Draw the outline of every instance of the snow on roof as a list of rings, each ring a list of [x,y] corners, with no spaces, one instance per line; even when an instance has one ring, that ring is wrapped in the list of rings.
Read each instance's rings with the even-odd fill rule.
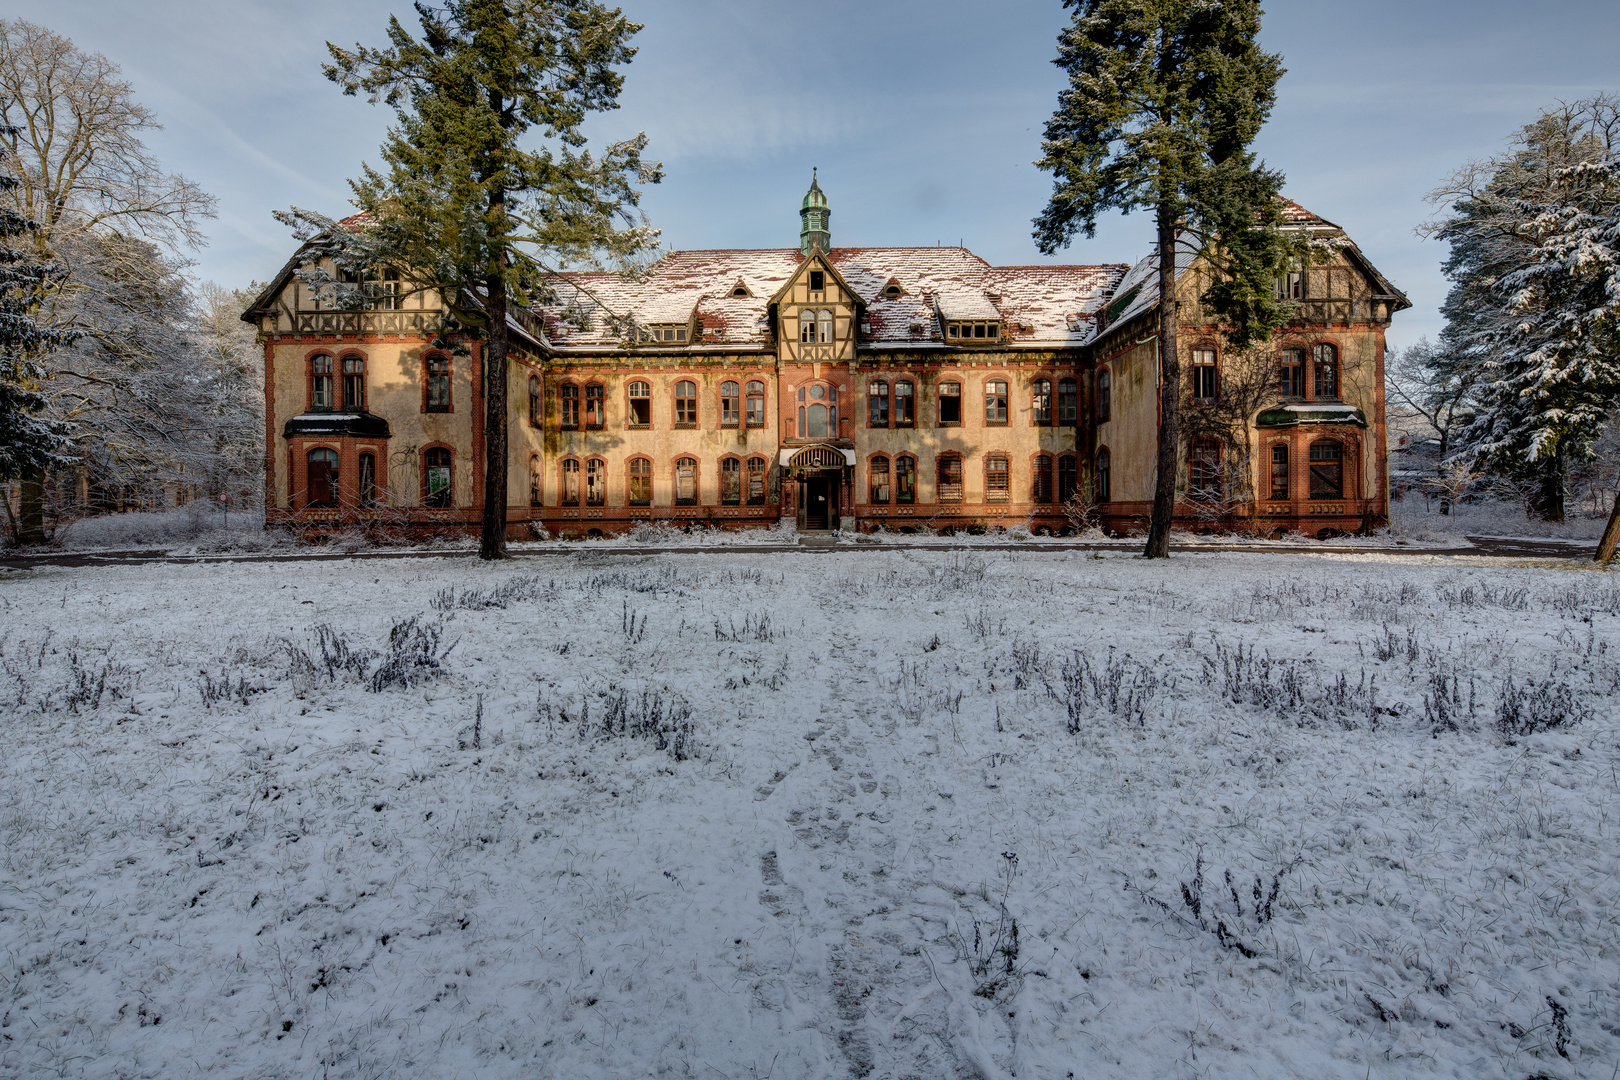
[[[1292,200],[1279,196],[1279,200],[1283,203],[1282,218],[1286,224],[1311,228],[1321,228],[1339,230],[1339,226],[1315,214]]]
[[[1055,348],[1083,345],[1094,336],[1094,314],[1126,268],[1118,265],[994,267],[963,247],[914,247],[910,248],[836,248],[826,256],[867,309],[862,345],[882,347],[944,343],[936,312],[949,319],[1004,319],[1008,344]],[[623,344],[605,316],[631,317],[642,323],[701,322],[703,331],[692,343],[766,344],[772,339],[767,302],[796,274],[805,257],[796,249],[719,250],[668,252],[639,281],[602,273],[569,274],[557,285],[558,303],[539,310],[555,345],[609,347]],[[562,313],[569,308],[590,315],[588,331],[567,327]],[[890,284],[900,285],[902,296],[889,298],[882,294]],[[753,296],[730,296],[740,281]]]

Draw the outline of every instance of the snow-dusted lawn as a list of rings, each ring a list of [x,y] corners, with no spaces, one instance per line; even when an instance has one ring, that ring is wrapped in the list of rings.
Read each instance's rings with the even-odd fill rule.
[[[1608,1077],[1620,1061],[1620,587],[1597,570],[1317,555],[1189,555],[1153,565],[1122,556],[855,549],[799,554],[592,555],[588,550],[489,567],[468,559],[0,570],[0,1076],[303,1077],[1397,1077]],[[1571,727],[1510,739],[1496,729],[1503,700],[1523,717],[1575,716]],[[390,668],[373,654],[413,614]]]

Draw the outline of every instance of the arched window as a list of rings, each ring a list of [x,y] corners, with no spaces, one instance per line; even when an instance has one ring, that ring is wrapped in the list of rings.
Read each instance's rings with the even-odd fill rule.
[[[1033,464],[1032,491],[1032,501],[1038,504],[1050,504],[1053,500],[1053,460],[1050,455],[1040,454],[1035,457]]]
[[[1202,404],[1212,404],[1218,399],[1218,380],[1215,351],[1211,349],[1193,349],[1192,354],[1191,385],[1194,400]]]
[[[746,423],[749,428],[761,428],[765,426],[765,384],[761,381],[749,381],[746,385]]]
[[[817,316],[820,343],[830,343],[833,339],[833,314],[830,310],[822,309]]]
[[[591,458],[586,463],[586,506],[604,506],[606,502],[606,462],[597,458]]]
[[[890,401],[889,392],[889,384],[883,380],[873,380],[868,385],[869,415],[869,428],[887,428],[889,424]]]
[[[870,498],[872,504],[887,505],[890,501],[890,462],[887,456],[879,455],[871,458],[868,465]]]
[[[650,427],[651,410],[650,405],[650,383],[637,380],[629,383],[627,389],[628,407],[628,425],[633,428],[643,428]]]
[[[720,388],[720,425],[724,428],[732,428],[739,427],[741,423],[741,401],[739,384],[734,381],[723,381]]]
[[[676,382],[674,391],[675,407],[675,427],[680,428],[693,428],[697,426],[697,388],[695,382],[684,380]]]
[[[1072,427],[1078,424],[1078,381],[1069,377],[1059,381],[1058,390],[1058,425]]]
[[[1305,393],[1305,364],[1303,351],[1298,349],[1285,349],[1280,351],[1278,365],[1278,396],[1285,399],[1296,399],[1303,398]]]
[[[762,506],[766,504],[767,490],[767,460],[763,457],[755,456],[748,459],[746,463],[747,503],[751,506]]]
[[[722,505],[735,506],[740,504],[742,489],[741,461],[733,456],[720,460],[720,501]]]
[[[537,375],[531,374],[528,380],[529,423],[533,427],[540,428],[543,424],[543,408],[541,388],[541,381]]]
[[[568,457],[561,462],[561,487],[558,505],[566,507],[576,507],[580,505],[580,462]]]
[[[916,483],[916,461],[911,455],[899,455],[894,459],[895,479],[895,500],[897,504],[907,505],[915,503]]]
[[[1340,441],[1323,439],[1311,444],[1309,451],[1310,498],[1343,498],[1343,449]]]
[[[938,384],[937,393],[937,421],[940,426],[959,426],[962,418],[961,401],[961,383],[954,381],[946,381]]]
[[[328,410],[334,408],[333,358],[327,355],[316,355],[310,360],[311,378],[311,408],[317,410]]]
[[[1077,494],[1079,489],[1078,476],[1077,457],[1072,454],[1064,454],[1059,457],[1058,464],[1058,490],[1057,494],[1059,503],[1066,503]]]
[[[629,483],[628,490],[628,503],[632,506],[650,506],[652,498],[652,477],[651,460],[644,458],[634,458],[628,464]]]
[[[339,499],[339,460],[336,451],[325,448],[318,448],[308,452],[307,459],[308,473],[306,506],[336,506]]]
[[[956,454],[944,454],[939,457],[936,464],[937,482],[937,503],[958,503],[962,501],[963,494],[962,477],[962,458]]]
[[[370,508],[377,506],[376,469],[376,459],[373,453],[361,453],[358,458],[357,483],[357,500],[362,507]]]
[[[1052,408],[1051,381],[1040,377],[1032,382],[1032,424],[1039,426],[1051,426],[1053,417]]]
[[[451,367],[449,357],[435,354],[429,356],[426,361],[425,411],[431,413],[448,413],[452,411],[451,387]]]
[[[1290,498],[1289,472],[1289,449],[1287,443],[1277,442],[1271,447],[1270,487],[1270,498],[1274,500],[1286,500]]]
[[[560,410],[560,427],[564,430],[575,430],[579,428],[580,408],[580,394],[578,384],[564,383],[558,386]]]
[[[799,438],[815,438],[834,437],[837,433],[837,411],[836,400],[837,388],[816,384],[799,387],[797,393],[799,404]]]
[[[542,462],[540,455],[536,454],[531,456],[529,463],[529,506],[538,507],[542,506],[543,485]],[[577,462],[574,467],[577,471]]]
[[[585,414],[584,423],[586,428],[590,430],[601,430],[605,425],[605,389],[599,382],[585,386]]]
[[[352,412],[364,412],[366,407],[365,359],[357,355],[344,356],[341,362],[343,377],[343,409]]]
[[[1320,400],[1337,400],[1339,396],[1339,381],[1337,377],[1337,350],[1332,344],[1319,344],[1314,347],[1313,354],[1314,381],[1313,386],[1314,398]]]
[[[425,451],[423,455],[423,501],[425,506],[436,508],[447,508],[453,505],[452,455],[448,448],[436,447]]]
[[[1189,448],[1189,495],[1195,499],[1214,500],[1221,498],[1220,444],[1212,439],[1200,439],[1194,441]]]
[[[1008,384],[1005,380],[988,380],[985,384],[985,422],[987,426],[1005,426],[1008,422],[1009,411],[1008,404]]]
[[[696,505],[698,500],[697,493],[697,478],[698,464],[695,458],[681,457],[675,461],[675,505]]]
[[[1098,371],[1097,380],[1097,395],[1096,410],[1098,422],[1105,422],[1110,419],[1111,411],[1111,370],[1105,367]]]
[[[914,384],[908,380],[898,380],[894,386],[894,399],[893,403],[894,425],[898,427],[914,427],[916,418]]]
[[[1008,457],[1003,454],[991,454],[986,457],[984,465],[985,475],[985,499],[990,502],[1007,502],[1010,497],[1010,465]]]
[[[1110,451],[1106,447],[1099,449],[1096,458],[1096,480],[1095,485],[1097,502],[1108,502],[1111,498],[1111,478],[1110,474],[1111,458]]]

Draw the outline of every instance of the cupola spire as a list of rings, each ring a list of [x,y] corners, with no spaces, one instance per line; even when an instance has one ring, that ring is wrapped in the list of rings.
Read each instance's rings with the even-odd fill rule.
[[[812,183],[801,204],[801,253],[808,255],[813,247],[818,247],[824,252],[830,250],[830,210],[827,198],[820,188],[816,176],[816,170],[813,166]]]

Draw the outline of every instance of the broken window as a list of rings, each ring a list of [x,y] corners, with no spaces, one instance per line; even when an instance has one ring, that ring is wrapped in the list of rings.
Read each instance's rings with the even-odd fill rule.
[[[1005,426],[1008,422],[1008,383],[1003,380],[990,380],[985,383],[985,422],[987,426]]]
[[[590,459],[586,464],[586,505],[591,506],[604,506],[606,501],[606,463],[600,459]]]
[[[1218,500],[1221,495],[1220,443],[1212,439],[1200,439],[1193,442],[1189,449],[1189,493],[1194,499]]]
[[[628,501],[630,506],[647,506],[651,504],[652,490],[651,460],[644,458],[637,458],[630,461],[628,467],[629,478]]]
[[[1337,350],[1332,344],[1319,344],[1314,347],[1313,352],[1314,386],[1314,398],[1320,400],[1336,400],[1339,396],[1337,373]]]
[[[1064,454],[1059,457],[1058,466],[1058,501],[1065,504],[1079,492],[1078,479],[1077,456],[1070,454]]]
[[[868,384],[869,416],[869,427],[886,429],[889,425],[889,412],[890,406],[889,385],[886,381],[874,380]]]
[[[884,505],[890,503],[890,462],[888,456],[878,455],[871,459],[868,466],[870,495],[870,503]]]
[[[435,447],[423,452],[423,481],[424,505],[433,508],[447,508],[453,506],[452,471],[452,457],[449,448]]]
[[[333,449],[319,448],[307,452],[307,506],[337,506],[339,495],[338,454]]]
[[[720,463],[720,501],[722,505],[740,505],[742,489],[741,461],[735,457],[722,459]]]
[[[697,460],[690,457],[678,458],[675,464],[675,505],[695,505],[697,501]]]
[[[914,458],[909,455],[898,455],[894,461],[895,485],[895,500],[897,504],[907,505],[915,503],[915,493],[916,463]]]
[[[765,423],[765,387],[762,381],[749,381],[746,385],[746,402],[747,416],[746,423],[748,427],[763,427]]]
[[[540,455],[531,455],[529,463],[529,506],[534,507],[540,507],[542,503],[543,477],[542,472],[542,463]]]
[[[1050,426],[1052,422],[1052,406],[1051,381],[1046,378],[1035,379],[1032,385],[1032,424],[1039,426]]]
[[[590,384],[585,387],[585,428],[592,430],[601,430],[605,425],[605,388],[600,384]]]
[[[650,426],[650,384],[640,380],[629,382],[627,392],[629,408],[628,414],[629,426],[633,428],[644,428]]]
[[[1289,490],[1289,449],[1286,443],[1274,443],[1271,450],[1270,498],[1276,500],[1286,500],[1290,497]]]
[[[908,380],[898,380],[894,386],[893,414],[895,427],[911,427],[915,425],[915,399],[914,384]]]
[[[937,390],[938,410],[938,425],[943,426],[955,426],[961,424],[961,387],[959,382],[949,381],[940,383]]]
[[[724,381],[720,388],[720,424],[723,428],[727,427],[734,428],[741,425],[741,401],[739,384],[734,381]]]
[[[561,461],[561,489],[559,505],[567,507],[576,507],[580,505],[580,464],[577,460],[571,458]]]
[[[1078,422],[1078,385],[1076,379],[1067,378],[1060,380],[1058,390],[1058,424],[1062,426],[1075,426]],[[1107,377],[1105,368],[1103,378]],[[1105,415],[1098,419],[1106,419]]]
[[[1110,475],[1111,455],[1107,448],[1100,448],[1096,456],[1095,489],[1097,502],[1108,502],[1111,497],[1111,479]]]
[[[531,375],[528,380],[528,414],[530,425],[534,427],[541,427],[543,423],[541,381],[537,375]]]
[[[373,453],[361,453],[358,458],[357,498],[360,505],[368,508],[377,506],[376,476],[376,459]]]
[[[753,506],[761,506],[766,504],[767,462],[765,458],[756,456],[748,459],[746,464],[747,474],[747,504]]]
[[[425,411],[431,413],[449,413],[451,409],[450,359],[442,355],[431,355],[426,360],[426,390]]]

